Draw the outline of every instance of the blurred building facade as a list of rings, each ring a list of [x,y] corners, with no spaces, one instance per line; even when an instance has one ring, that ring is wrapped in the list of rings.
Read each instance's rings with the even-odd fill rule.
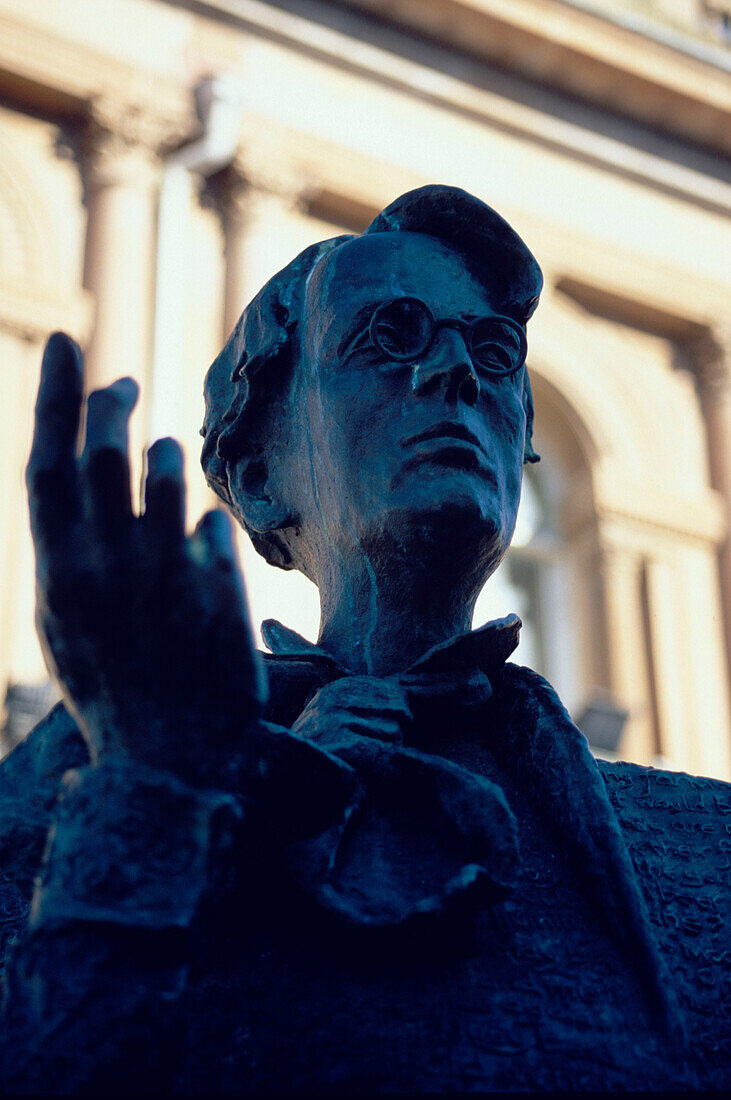
[[[727,0],[270,0],[0,0],[0,485],[0,690],[7,691],[6,748],[49,697],[32,622],[32,560],[22,480],[43,340],[55,327],[69,330],[85,348],[89,389],[129,373],[143,386],[133,432],[135,454],[153,436],[173,433],[187,449],[191,519],[213,503],[198,467],[202,376],[246,303],[268,277],[311,241],[364,228],[378,209],[409,188],[433,181],[463,186],[497,208],[519,231],[544,267],[547,289],[528,336],[536,412],[535,443],[544,460],[528,474],[515,548],[480,598],[478,620],[517,609],[526,623],[518,658],[547,675],[595,744],[630,759],[731,779],[728,658],[731,621],[731,557],[727,533],[731,484],[731,181],[731,88]],[[253,618],[272,614],[313,637],[317,627],[317,593],[301,577],[272,571],[242,543]]]

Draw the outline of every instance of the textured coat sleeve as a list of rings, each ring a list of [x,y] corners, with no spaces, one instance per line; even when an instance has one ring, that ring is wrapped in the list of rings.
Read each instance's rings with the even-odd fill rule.
[[[240,811],[231,795],[190,789],[171,775],[130,765],[105,765],[69,772],[49,836],[43,872],[36,887],[26,929],[10,952],[6,978],[4,1061],[5,1086],[10,1092],[68,1092],[166,1089],[173,1073],[178,1049],[176,1003],[184,988],[195,921],[215,885],[217,868],[227,861]]]
[[[62,778],[66,770],[82,767],[89,763],[88,748],[77,726],[60,702],[0,764],[0,872],[29,902],[35,880],[40,868],[47,835]]]
[[[190,787],[171,774],[126,762],[54,769],[45,800],[25,790],[38,771],[38,760],[13,761],[15,780],[7,785],[8,799],[23,820],[35,805],[33,840],[27,860],[10,860],[16,881],[6,880],[23,905],[21,882],[28,893],[32,866],[37,867],[42,844],[46,852],[32,894],[29,916],[9,953],[5,977],[2,1058],[5,1090],[13,1093],[166,1092],[171,1086],[183,1042],[185,1022],[178,1013],[190,963],[195,959],[202,927],[214,923],[217,888],[232,867],[245,876],[247,851],[279,846],[330,827],[352,798],[352,775],[347,765],[277,727],[265,726],[247,736],[241,759],[240,788],[233,794]],[[65,751],[62,764],[74,763]]]

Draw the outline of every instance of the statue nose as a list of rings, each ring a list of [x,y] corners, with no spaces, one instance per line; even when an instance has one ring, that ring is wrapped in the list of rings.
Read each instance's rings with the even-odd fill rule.
[[[412,389],[415,394],[425,395],[439,388],[443,388],[448,396],[460,400],[469,405],[474,405],[480,394],[480,385],[463,335],[458,329],[444,327],[438,331],[432,344],[421,360],[414,365],[412,376]]]

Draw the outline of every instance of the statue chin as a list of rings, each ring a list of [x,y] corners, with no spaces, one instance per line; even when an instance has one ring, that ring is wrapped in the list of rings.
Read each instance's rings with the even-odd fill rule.
[[[389,571],[392,575],[395,562],[401,560],[410,570],[426,575],[433,573],[436,584],[448,584],[456,573],[462,579],[473,578],[480,587],[498,566],[508,550],[515,516],[508,525],[495,496],[471,492],[469,484],[457,482],[449,496],[432,494],[428,483],[419,495],[411,494],[406,506],[392,502],[392,507],[378,515],[363,533],[359,543],[372,559],[382,559],[389,564]]]

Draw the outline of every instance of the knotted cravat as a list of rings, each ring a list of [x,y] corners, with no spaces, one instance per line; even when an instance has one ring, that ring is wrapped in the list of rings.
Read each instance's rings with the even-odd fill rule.
[[[427,741],[438,736],[443,723],[483,708],[492,695],[488,670],[500,667],[517,644],[520,620],[514,616],[432,648],[400,675],[383,678],[351,676],[325,652],[272,621],[264,625],[265,640],[278,657],[301,667],[309,662],[311,680],[320,684],[293,724],[293,732],[342,761],[353,772],[353,794],[340,818],[322,834],[290,846],[289,865],[303,887],[323,905],[354,924],[375,926],[399,924],[415,916],[438,913],[468,893],[488,904],[504,898],[515,885],[519,860],[516,820],[500,788],[488,779],[433,754],[421,751],[419,731]]]

